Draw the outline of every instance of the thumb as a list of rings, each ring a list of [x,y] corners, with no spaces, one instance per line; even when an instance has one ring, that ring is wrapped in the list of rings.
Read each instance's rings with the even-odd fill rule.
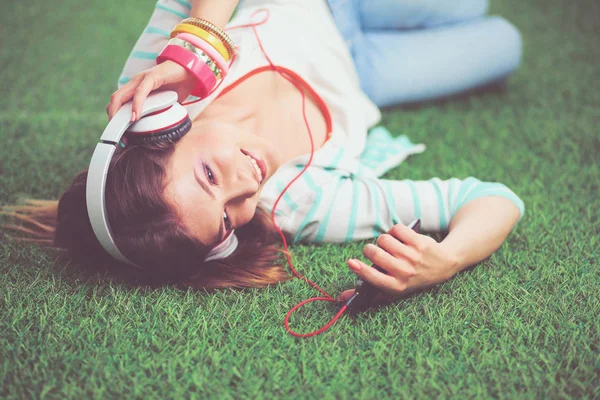
[[[341,293],[338,298],[338,301],[345,302],[350,299],[350,297],[354,294],[355,290],[353,289],[349,289],[351,290],[347,290]]]

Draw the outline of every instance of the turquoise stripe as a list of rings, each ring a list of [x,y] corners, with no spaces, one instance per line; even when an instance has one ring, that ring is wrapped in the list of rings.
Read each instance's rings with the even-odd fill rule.
[[[309,210],[304,219],[300,225],[294,237],[293,241],[297,242],[301,240],[300,235],[302,231],[305,227],[311,221],[319,206],[321,201],[322,195],[322,191],[320,187],[316,185],[312,178],[307,170],[303,174],[303,178],[306,183],[315,193],[315,197],[313,201],[312,205]]]
[[[340,177],[339,181],[334,193],[336,193],[325,216],[319,226],[315,239],[316,242],[322,242],[324,239],[327,230],[328,224],[331,214],[332,209],[336,202],[337,195],[346,178],[347,177]]]
[[[337,195],[337,193],[346,179],[346,177],[340,175],[338,178],[338,183],[335,191],[336,195],[333,199],[326,214],[319,225],[316,236],[315,237],[315,241],[319,242],[323,241],[327,230],[328,224],[331,214]],[[330,170],[335,170],[338,166],[339,163],[344,153],[344,148],[339,148],[335,156],[334,156],[329,164],[325,169]]]
[[[164,30],[156,27],[148,26],[145,31],[145,33],[150,34],[156,34],[167,37],[170,37],[170,32]]]
[[[497,196],[505,198],[512,201],[519,209],[521,214],[519,218],[519,220],[523,217],[525,210],[524,206],[524,202],[513,192],[508,189],[508,191],[499,191],[497,192],[493,191],[490,193],[488,192],[483,195],[488,196]]]
[[[344,151],[341,147],[333,158],[331,162],[327,168],[330,169],[336,169],[343,155]]]
[[[384,186],[386,195],[386,200],[388,204],[388,208],[390,209],[390,213],[392,217],[392,221],[394,225],[399,223],[400,221],[397,214],[395,207],[395,203],[392,191],[389,182],[385,180],[381,181]]]
[[[283,195],[283,199],[284,201],[291,210],[293,212],[295,212],[298,208],[298,204],[292,200],[291,196],[289,194],[287,190]],[[276,182],[277,192],[282,193],[285,187],[285,186],[282,182],[278,181]]]
[[[326,166],[320,167],[326,170],[336,170],[344,152],[343,149],[339,149],[336,154],[332,159],[330,163]],[[306,164],[300,163],[298,163],[294,166],[300,170],[302,170]]]
[[[455,206],[456,210],[460,209],[460,208],[464,203],[464,198],[467,194],[470,189],[475,185],[476,185],[481,182],[473,177],[469,177],[462,182],[459,192],[457,196],[457,203]]]
[[[511,201],[519,208],[521,215],[519,221],[523,215],[525,210],[523,201],[507,187],[505,185],[498,183],[481,183],[477,189],[471,191],[461,203],[461,206],[475,199],[480,197],[491,196],[496,196],[505,198]]]
[[[394,142],[406,148],[414,147],[416,145],[405,135],[401,135],[394,139]]]
[[[469,192],[462,202],[464,204],[472,200],[485,194],[485,192],[493,191],[498,190],[507,189],[503,184],[487,182],[481,182],[477,187]]]
[[[171,13],[183,19],[188,18],[189,15],[170,8],[158,3],[156,6],[156,8],[161,10],[167,12]]]
[[[374,183],[374,182],[369,180],[367,183],[371,193],[373,194],[375,206],[374,205],[375,211],[375,218],[376,216],[375,225],[373,228],[373,236],[377,236],[381,233],[385,231],[381,218],[380,211],[380,197],[379,199],[380,194],[378,188]]]
[[[132,79],[128,77],[122,77],[118,80],[118,84],[123,85],[127,83]]]
[[[369,144],[367,151],[368,152],[372,152],[377,151],[385,153],[397,152],[399,146],[395,143],[393,141],[389,141],[385,143],[371,144]]]
[[[381,150],[369,149],[369,151],[362,154],[360,158],[361,162],[373,162],[380,163],[382,158],[386,156],[387,154],[386,152]]]
[[[438,208],[440,223],[439,221],[440,231],[446,230],[448,225],[446,215],[446,208],[445,208],[443,196],[439,187],[437,183],[434,179],[428,181],[434,186],[436,194],[438,201]]]
[[[361,163],[366,166],[370,168],[371,169],[375,169],[378,165],[379,164],[378,161],[372,160],[361,160]]]
[[[451,179],[449,183],[449,202],[450,218],[451,220],[456,211],[455,207],[457,198],[458,197],[454,195],[455,187],[455,180]]]
[[[191,10],[192,7],[190,3],[184,0],[176,0],[177,2],[178,3],[187,8]]]
[[[470,192],[463,202],[465,204],[477,198],[485,196],[499,196],[508,198],[514,201],[515,196],[518,199],[514,193],[504,185],[499,183],[493,183],[483,182],[475,189]]]
[[[354,231],[355,231],[357,215],[358,211],[359,195],[359,185],[357,179],[353,179],[352,182],[353,182],[352,189],[353,193],[352,198],[352,208],[349,217],[349,221],[345,239],[346,242],[351,241],[354,236]]]
[[[133,51],[135,52],[132,52],[130,57],[134,58],[150,60],[154,60],[158,57],[158,53],[153,52]]]
[[[404,182],[410,187],[413,202],[414,210],[414,217],[417,218],[421,219],[422,218],[421,207],[417,189],[413,182],[410,180],[406,180],[402,181]]]

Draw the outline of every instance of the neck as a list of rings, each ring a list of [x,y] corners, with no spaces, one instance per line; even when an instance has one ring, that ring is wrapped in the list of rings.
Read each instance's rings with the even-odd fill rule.
[[[247,102],[241,103],[233,102],[226,97],[224,98],[219,98],[214,101],[196,118],[194,122],[201,123],[213,122],[234,124],[246,128],[257,124],[260,115],[258,107],[258,103],[252,104]]]
[[[286,161],[300,155],[310,153],[310,143],[307,137],[306,127],[302,110],[302,93],[292,84],[275,72],[271,71],[264,71],[244,80],[226,93],[213,101],[200,115],[195,122],[200,123],[209,122],[226,123],[267,140],[277,149],[282,160]],[[313,99],[309,96],[306,100],[306,116],[310,125],[316,150],[325,142],[327,132],[325,119],[323,114]]]
[[[219,123],[231,125],[246,132],[263,138],[270,141],[277,136],[270,133],[283,129],[282,124],[285,124],[284,117],[280,112],[276,112],[277,106],[277,100],[276,96],[267,94],[267,90],[259,91],[255,91],[251,93],[236,88],[225,95],[217,98],[194,120],[195,125],[199,125]],[[253,100],[248,101],[249,97]]]

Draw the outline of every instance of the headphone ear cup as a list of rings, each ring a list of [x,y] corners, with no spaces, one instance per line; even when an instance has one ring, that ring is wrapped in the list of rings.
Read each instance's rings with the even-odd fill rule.
[[[188,116],[185,119],[175,126],[167,129],[154,132],[150,134],[137,134],[133,132],[129,132],[127,136],[128,145],[150,143],[165,142],[169,142],[173,143],[182,137],[188,132],[189,132],[192,126],[192,122]]]

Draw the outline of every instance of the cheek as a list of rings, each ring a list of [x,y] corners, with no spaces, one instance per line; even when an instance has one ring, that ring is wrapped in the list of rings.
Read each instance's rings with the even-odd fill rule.
[[[239,164],[241,154],[237,148],[230,145],[220,144],[218,145],[213,145],[210,149],[210,157],[216,164],[217,168],[230,172],[235,171],[236,166]]]
[[[256,212],[258,195],[257,194],[254,198],[248,199],[242,204],[238,210],[238,215],[239,221],[237,221],[237,225],[241,226],[245,225],[251,221],[254,216]]]
[[[208,150],[213,156],[220,157],[229,157],[239,151],[238,139],[237,141],[235,137],[227,134],[215,133],[206,136],[200,145],[203,150]]]

